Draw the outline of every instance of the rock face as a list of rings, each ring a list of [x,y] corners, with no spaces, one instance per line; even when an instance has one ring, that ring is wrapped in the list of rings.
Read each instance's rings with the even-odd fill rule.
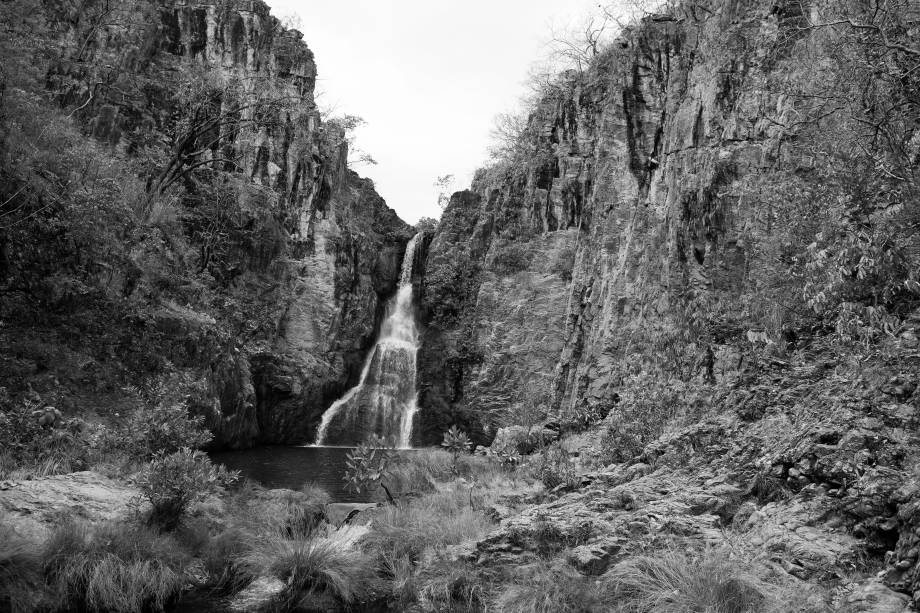
[[[427,330],[420,359],[423,415],[431,431],[455,419],[474,432],[486,431],[502,411],[560,415],[613,406],[624,377],[639,370],[656,370],[687,379],[706,360],[719,380],[738,372],[740,352],[758,338],[788,338],[790,324],[806,306],[802,298],[804,248],[820,229],[819,213],[792,209],[794,199],[822,182],[821,169],[791,117],[808,115],[793,91],[808,78],[809,47],[798,44],[808,19],[820,17],[824,5],[816,1],[810,16],[795,2],[725,1],[704,4],[688,2],[671,14],[649,16],[627,31],[583,73],[569,72],[544,92],[521,139],[522,151],[478,173],[470,189],[454,196],[431,243],[422,295],[422,314]],[[803,216],[795,225],[782,222],[795,214]]]
[[[128,1],[109,8],[94,5],[70,12],[64,7],[49,8],[49,18],[65,52],[51,67],[48,84],[92,136],[138,163],[146,177],[147,200],[154,203],[145,221],[162,234],[166,248],[137,245],[131,274],[115,275],[124,282],[114,290],[152,314],[141,316],[158,345],[147,350],[205,382],[208,392],[194,402],[207,417],[217,446],[241,447],[259,443],[285,443],[309,441],[324,409],[357,379],[365,352],[373,342],[386,299],[395,292],[405,245],[412,233],[374,190],[373,184],[347,168],[347,147],[343,127],[321,121],[313,96],[317,71],[313,56],[297,30],[285,29],[261,0],[206,1]],[[163,270],[181,280],[161,292]]]
[[[570,72],[544,90],[511,154],[477,174],[470,189],[453,195],[428,248],[420,296],[425,335],[419,357],[423,436],[432,443],[454,422],[486,444],[508,423],[540,426],[608,415],[607,434],[628,439],[630,423],[615,421],[621,396],[637,393],[636,382],[660,383],[645,409],[684,404],[686,414],[662,417],[667,426],[587,487],[533,508],[478,545],[480,564],[504,564],[539,554],[546,536],[585,574],[602,573],[638,541],[679,536],[697,544],[717,542],[722,528],[735,520],[746,540],[786,573],[809,581],[840,580],[864,557],[888,568],[884,588],[873,582],[854,591],[844,603],[850,610],[903,609],[904,595],[917,590],[917,495],[910,456],[916,448],[916,304],[908,301],[888,337],[867,340],[861,359],[842,353],[845,323],[816,314],[824,257],[844,251],[851,209],[833,204],[854,198],[855,184],[873,184],[873,172],[839,163],[852,129],[846,118],[820,119],[808,87],[839,61],[808,29],[838,9],[858,11],[857,3],[720,1],[678,3],[672,13],[648,16],[623,34],[582,73]],[[916,114],[899,128],[905,141],[917,138]],[[692,399],[667,400],[664,396],[689,387],[702,391]],[[828,273],[848,283],[862,274],[854,268]],[[879,206],[886,189],[878,188],[865,203],[870,211]],[[916,209],[916,195],[898,200],[897,206]],[[635,414],[635,422],[655,421],[653,414]]]
[[[10,522],[18,531],[37,540],[46,536],[48,531],[63,518],[73,518],[89,522],[95,522],[126,518],[140,507],[131,505],[139,499],[139,491],[135,488],[114,481],[94,472],[85,471],[62,475],[47,477],[37,480],[0,482],[0,511],[5,522]]]

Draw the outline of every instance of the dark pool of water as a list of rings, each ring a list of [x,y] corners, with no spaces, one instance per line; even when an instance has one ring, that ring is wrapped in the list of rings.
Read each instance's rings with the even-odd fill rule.
[[[222,463],[232,470],[239,470],[244,478],[249,478],[267,488],[299,489],[306,484],[313,483],[327,491],[335,502],[366,502],[370,498],[365,492],[360,495],[345,490],[343,478],[346,467],[346,454],[353,448],[349,447],[259,447],[247,450],[216,452],[210,454],[213,461]]]

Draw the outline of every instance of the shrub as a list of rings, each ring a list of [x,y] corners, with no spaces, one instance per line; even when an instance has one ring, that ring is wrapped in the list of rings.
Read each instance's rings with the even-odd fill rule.
[[[190,416],[184,403],[169,403],[135,411],[130,421],[128,428],[131,438],[132,450],[143,454],[148,458],[152,458],[157,452],[174,453],[184,448],[195,449],[200,448],[212,440],[213,435],[204,427],[204,416]]]
[[[368,439],[349,452],[346,457],[346,470],[343,478],[346,483],[346,489],[359,493],[366,490],[372,491],[379,487],[383,489],[390,503],[395,504],[395,500],[390,490],[383,480],[391,475],[391,469],[396,453],[392,444],[375,435],[371,435]]]
[[[192,502],[201,499],[236,480],[239,474],[228,472],[224,466],[214,466],[204,453],[185,448],[171,454],[167,454],[161,451],[156,454],[144,474],[139,484],[142,496],[151,503],[150,521],[167,529],[174,529]]]
[[[86,468],[89,450],[82,420],[77,419],[59,420],[55,426],[43,426],[35,414],[38,404],[26,402],[20,405],[9,404],[0,411],[0,438],[4,443],[0,461],[0,478],[19,478],[40,477],[70,472]]]
[[[43,600],[44,584],[42,572],[41,560],[34,545],[23,538],[11,527],[0,523],[0,610],[16,613],[23,613],[35,610]]]
[[[81,610],[132,613],[145,610],[162,611],[181,591],[185,582],[183,574],[190,559],[175,540],[144,527],[119,523],[104,524],[91,528],[72,522],[67,522],[58,527],[47,540],[42,553],[45,573],[63,607]]]
[[[456,426],[452,426],[444,435],[441,445],[453,456],[452,469],[455,474],[458,474],[457,462],[460,455],[468,453],[471,446],[471,442],[467,435]]]
[[[495,272],[501,275],[509,275],[526,270],[530,267],[531,257],[527,248],[514,242],[506,242],[504,245],[500,246],[492,259],[492,267]]]
[[[537,475],[547,489],[551,490],[561,485],[571,488],[576,487],[580,482],[580,477],[570,453],[559,445],[555,444],[545,449],[537,466]]]

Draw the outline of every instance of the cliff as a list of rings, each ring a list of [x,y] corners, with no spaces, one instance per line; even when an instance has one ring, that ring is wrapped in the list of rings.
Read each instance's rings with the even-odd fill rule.
[[[469,190],[454,194],[430,243],[420,295],[425,336],[419,357],[423,435],[430,441],[455,422],[486,445],[503,425],[542,425],[567,437],[557,454],[598,469],[519,519],[510,519],[476,551],[478,563],[500,565],[529,554],[519,535],[545,521],[577,534],[583,518],[602,535],[630,535],[617,544],[592,537],[584,554],[601,569],[672,538],[698,544],[723,542],[711,530],[726,530],[798,579],[843,581],[847,556],[885,569],[888,585],[914,594],[916,480],[910,454],[916,452],[918,299],[912,272],[920,252],[911,224],[917,219],[918,84],[910,71],[915,64],[916,7],[905,2],[875,15],[857,3],[687,1],[625,29],[583,72],[567,72],[546,86],[508,153],[478,173]],[[508,430],[494,443],[492,452],[507,458]]]
[[[108,3],[29,3],[36,21],[22,28],[23,57],[33,50],[34,67],[9,74],[5,101],[13,113],[48,118],[50,129],[27,124],[7,142],[7,161],[13,159],[18,140],[58,138],[62,159],[6,165],[3,198],[11,208],[36,213],[3,233],[4,317],[15,323],[3,346],[14,353],[15,337],[31,336],[42,346],[7,361],[7,387],[15,395],[28,386],[69,412],[109,417],[141,398],[156,402],[171,397],[206,415],[219,447],[308,441],[324,409],[357,378],[364,353],[372,343],[386,298],[395,291],[401,259],[411,232],[366,181],[348,168],[345,130],[334,121],[322,122],[314,100],[317,67],[299,31],[284,28],[262,1],[161,1]],[[44,193],[79,206],[40,211]],[[81,217],[90,227],[80,236],[69,216]],[[61,284],[79,283],[80,292],[61,291]],[[83,197],[96,200],[96,208],[81,208]],[[45,243],[41,254],[22,246]],[[52,105],[35,103],[49,93]],[[94,161],[80,168],[76,158]],[[50,314],[37,320],[29,311]],[[48,232],[49,222],[63,229]]]

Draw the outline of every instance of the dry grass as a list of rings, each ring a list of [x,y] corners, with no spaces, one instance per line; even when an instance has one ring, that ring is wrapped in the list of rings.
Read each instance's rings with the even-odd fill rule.
[[[305,538],[292,538],[285,534],[262,534],[252,545],[252,550],[242,556],[242,564],[252,576],[273,576],[285,582],[289,587],[285,598],[292,601],[300,599],[307,595],[319,594],[331,596],[337,600],[346,603],[352,603],[363,594],[373,570],[367,557],[354,546],[357,535],[352,527],[326,536],[313,535]]]
[[[0,515],[0,611],[10,611],[14,613],[27,613],[39,607],[45,595],[44,577],[42,572],[41,559],[34,545],[22,537],[11,527],[3,524],[4,518]]]
[[[521,569],[522,578],[514,582],[495,599],[495,610],[500,613],[581,613],[609,610],[602,606],[597,587],[589,580],[570,568],[542,565],[533,568]]]
[[[610,610],[619,613],[756,613],[771,610],[771,601],[768,595],[772,588],[759,578],[748,572],[737,562],[728,562],[728,556],[710,552],[698,559],[676,551],[667,551],[655,556],[640,556],[620,563],[604,575],[601,589],[603,597]]]
[[[180,593],[185,581],[183,575],[190,558],[173,538],[160,535],[144,527],[118,523],[105,524],[91,528],[71,521],[60,526],[49,538],[44,547],[43,555],[45,572],[58,597],[61,606],[126,613],[144,610],[161,611]]]

